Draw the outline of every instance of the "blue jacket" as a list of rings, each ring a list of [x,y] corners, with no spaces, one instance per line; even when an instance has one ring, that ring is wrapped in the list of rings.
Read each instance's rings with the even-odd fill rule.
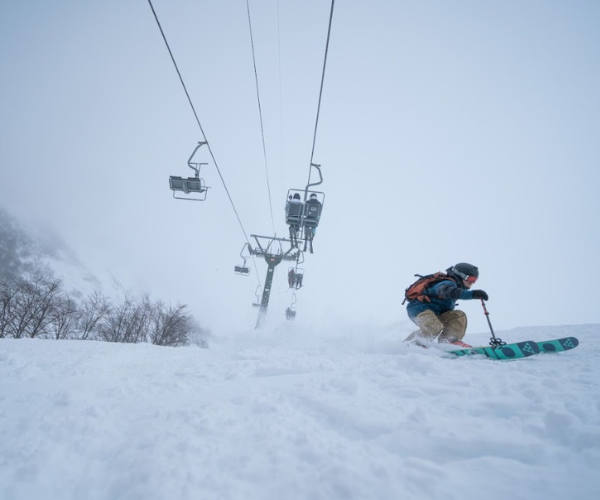
[[[417,315],[426,310],[430,310],[437,315],[450,311],[454,309],[456,300],[468,300],[473,299],[472,295],[473,291],[465,289],[452,279],[448,279],[436,283],[426,289],[424,294],[430,298],[432,302],[422,302],[416,299],[409,302],[407,306],[407,314],[412,321]]]

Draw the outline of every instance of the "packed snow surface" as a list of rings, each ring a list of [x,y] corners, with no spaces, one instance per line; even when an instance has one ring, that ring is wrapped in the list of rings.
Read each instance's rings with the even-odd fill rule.
[[[600,325],[524,328],[496,333],[506,341],[541,340],[566,336],[578,336],[581,345],[574,350],[513,361],[493,361],[480,356],[458,358],[438,350],[406,346],[397,331],[365,325],[319,331],[290,324],[286,329],[238,334],[211,340],[210,347],[165,348],[142,344],[128,345],[86,341],[0,340],[0,500],[324,500],[328,499],[411,500],[598,500],[600,494]],[[465,338],[472,344],[486,344],[490,335],[480,334]]]

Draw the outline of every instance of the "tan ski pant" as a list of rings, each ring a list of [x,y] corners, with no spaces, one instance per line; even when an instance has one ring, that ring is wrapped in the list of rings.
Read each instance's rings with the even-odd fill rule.
[[[463,311],[459,310],[450,311],[443,313],[438,316],[430,310],[426,310],[415,317],[413,321],[421,328],[407,337],[404,341],[411,341],[416,337],[420,337],[432,342],[438,336],[438,342],[442,342],[455,339],[461,340],[465,335],[467,327],[467,316]]]

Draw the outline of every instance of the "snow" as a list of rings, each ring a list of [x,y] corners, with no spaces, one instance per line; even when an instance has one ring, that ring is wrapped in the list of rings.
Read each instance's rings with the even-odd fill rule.
[[[457,358],[437,350],[408,347],[401,342],[406,332],[358,324],[317,329],[290,324],[284,328],[240,333],[213,339],[209,349],[159,347],[143,344],[129,345],[82,341],[0,339],[0,499],[5,500],[160,500],[382,499],[505,500],[597,500],[600,496],[600,372],[598,339],[600,325],[525,328],[496,333],[506,341],[541,340],[570,335],[580,338],[580,347],[569,352],[540,355],[517,361],[493,361],[481,357]],[[487,344],[489,333],[467,336],[469,343]]]

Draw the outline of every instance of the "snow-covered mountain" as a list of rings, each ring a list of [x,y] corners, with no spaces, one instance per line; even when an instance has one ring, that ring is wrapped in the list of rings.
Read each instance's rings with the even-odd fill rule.
[[[23,275],[36,269],[45,269],[51,272],[64,283],[67,289],[77,295],[86,294],[102,287],[99,279],[90,272],[54,229],[34,222],[20,220],[12,215],[0,206],[0,278],[13,278]]]
[[[600,371],[598,339],[600,325],[538,327],[495,332],[506,341],[537,340],[570,335],[580,338],[580,346],[570,352],[540,355],[517,361],[494,361],[481,357],[457,358],[437,350],[405,346],[398,331],[348,325],[331,332],[287,324],[288,329],[268,332],[251,331],[214,339],[210,348],[164,348],[143,344],[128,345],[101,342],[0,339],[0,500],[165,500],[313,500],[317,499],[422,500],[595,500],[600,498]],[[486,334],[467,336],[470,343],[487,343]]]

